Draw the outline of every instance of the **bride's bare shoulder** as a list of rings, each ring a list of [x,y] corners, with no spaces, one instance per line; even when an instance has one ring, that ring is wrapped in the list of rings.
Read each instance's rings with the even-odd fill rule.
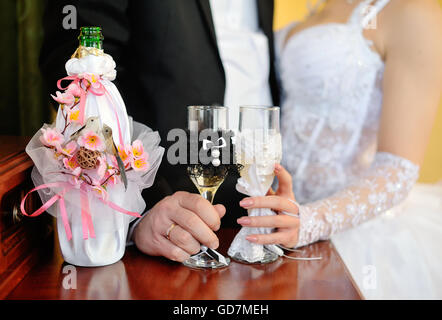
[[[442,10],[441,6],[437,0],[391,0],[385,9],[385,22],[388,26],[388,29],[392,36],[398,37],[398,33],[414,32],[409,35],[424,36],[437,36],[440,40],[442,29]]]
[[[427,55],[430,59],[433,54],[435,59],[437,55],[442,56],[442,43],[440,40],[442,37],[442,9],[437,0],[391,0],[389,4],[385,7],[384,16],[382,23],[383,42],[387,54],[394,52],[401,53],[409,56],[411,55],[418,56]]]

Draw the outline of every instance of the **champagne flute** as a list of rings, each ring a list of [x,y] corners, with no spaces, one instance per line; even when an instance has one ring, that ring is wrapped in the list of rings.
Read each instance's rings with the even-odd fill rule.
[[[239,144],[237,140],[238,162],[244,166],[240,173],[243,180],[249,185],[253,186],[263,195],[265,195],[273,183],[274,177],[274,166],[281,161],[282,155],[282,150],[279,118],[280,120],[280,111],[279,107],[271,106],[241,106],[239,118]],[[274,252],[269,250],[264,245],[264,257],[259,261],[253,263],[263,264],[275,261],[280,256]],[[232,258],[240,262],[250,263],[244,259],[240,253],[236,253]],[[253,210],[262,210],[260,209],[251,209],[248,214],[253,215]]]
[[[198,148],[198,157],[196,163],[189,163],[187,167],[187,173],[201,195],[212,204],[216,192],[224,180],[228,173],[228,167],[219,161],[220,151],[223,146],[218,143],[223,140],[220,138],[215,141],[204,139],[202,145],[203,150],[211,153],[212,158],[201,159],[201,155],[200,148]],[[216,137],[228,130],[228,108],[220,106],[188,106],[188,129],[191,136],[195,135],[198,137],[203,133],[211,133]],[[219,268],[228,266],[230,262],[229,258],[225,257],[214,250],[202,245],[200,253],[192,256],[187,260],[183,264],[189,267],[196,268]],[[197,141],[201,140],[197,138]]]

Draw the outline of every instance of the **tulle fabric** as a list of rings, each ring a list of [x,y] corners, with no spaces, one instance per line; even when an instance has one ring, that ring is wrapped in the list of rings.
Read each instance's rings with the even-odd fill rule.
[[[440,244],[442,243],[442,183],[433,185],[418,183],[412,188],[407,199],[401,204],[385,212],[378,217],[358,226],[332,236],[331,240],[352,276],[365,299],[442,299],[442,253]]]
[[[62,253],[66,262],[82,266],[94,266],[111,264],[121,259],[124,253],[129,223],[135,219],[134,217],[118,212],[102,202],[93,192],[88,192],[89,207],[95,232],[95,238],[83,239],[83,232],[82,228],[80,190],[74,187],[65,194],[66,209],[72,233],[72,239],[68,241],[60,214],[59,206],[55,204],[46,211],[57,218],[58,235]],[[146,205],[141,195],[143,189],[150,187],[153,183],[165,149],[159,146],[160,140],[159,134],[142,124],[133,121],[130,117],[129,125],[132,141],[138,139],[142,141],[145,150],[149,155],[149,170],[142,175],[134,171],[127,171],[128,186],[126,191],[121,183],[107,186],[107,200],[114,203],[123,209],[141,214],[145,209]],[[41,131],[38,131],[28,144],[26,151],[34,162],[35,166],[32,172],[32,180],[36,186],[56,182],[70,182],[71,177],[60,173],[65,170],[61,162],[55,159],[53,150],[44,147],[40,141]],[[62,188],[51,188],[38,191],[43,204],[56,194],[62,191]]]

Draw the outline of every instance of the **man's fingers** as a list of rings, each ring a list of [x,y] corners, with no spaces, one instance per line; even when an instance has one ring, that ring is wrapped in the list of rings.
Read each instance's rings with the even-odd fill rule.
[[[218,213],[220,218],[221,218],[225,215],[226,211],[226,209],[224,205],[220,204],[215,204],[214,207],[215,209]]]
[[[220,213],[209,201],[205,199],[200,195],[186,192],[178,192],[174,195],[176,195],[180,206],[197,214],[202,221],[213,230],[217,231],[220,227]]]
[[[281,215],[267,216],[257,216],[253,217],[249,216],[241,217],[236,221],[243,226],[248,227],[254,227],[261,228],[259,227],[278,228],[293,228],[298,227],[299,223],[299,219],[297,218],[282,214]]]
[[[171,260],[175,261],[182,262],[190,258],[190,254],[185,251],[168,240],[164,237],[161,237],[158,242],[158,246],[159,254]]]
[[[200,250],[200,243],[187,231],[182,228],[178,225],[175,225],[169,233],[169,240],[174,244],[182,249],[191,255],[197,254]]]
[[[288,171],[282,166],[280,164],[276,164],[275,167],[275,171],[274,169],[275,174],[278,179],[278,188],[276,194],[280,196],[289,198],[290,199],[295,200],[295,198],[293,192],[292,177]]]
[[[255,197],[245,198],[240,202],[240,206],[241,206],[247,209],[254,208],[268,208],[272,209],[276,211],[284,211],[295,214],[298,214],[299,209],[295,204],[286,198],[279,196],[264,196],[260,197]]]
[[[170,217],[174,222],[192,235],[196,240],[212,249],[216,249],[219,245],[219,240],[215,234],[198,215],[191,211],[179,206],[174,215]]]

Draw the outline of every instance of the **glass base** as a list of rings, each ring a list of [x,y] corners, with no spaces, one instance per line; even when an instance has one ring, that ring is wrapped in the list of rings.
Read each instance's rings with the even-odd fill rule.
[[[205,252],[201,252],[197,254],[190,257],[190,258],[183,262],[183,266],[184,265],[191,268],[199,268],[197,269],[204,268],[215,269],[227,267],[230,263],[230,258],[226,257],[225,257],[227,264],[218,261],[213,258]]]
[[[245,264],[266,264],[271,263],[275,261],[279,258],[279,255],[273,252],[266,249],[264,249],[264,255],[263,259],[255,262],[250,262],[242,258],[241,254],[237,253],[233,256],[230,257],[235,261]]]

